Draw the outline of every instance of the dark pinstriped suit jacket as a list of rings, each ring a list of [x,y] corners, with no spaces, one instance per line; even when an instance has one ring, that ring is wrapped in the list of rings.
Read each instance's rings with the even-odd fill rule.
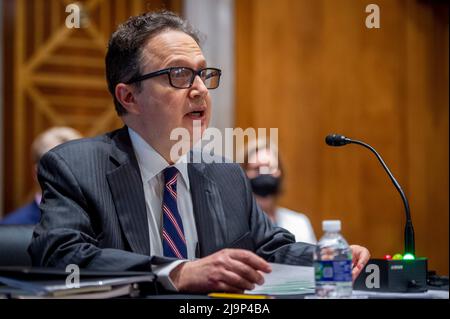
[[[43,193],[41,206],[42,218],[35,230],[29,250],[34,266],[64,267],[68,264],[76,264],[83,268],[106,270],[151,270],[151,264],[168,263],[171,259],[153,256],[150,250],[149,235],[144,194],[139,168],[126,127],[98,137],[73,141],[59,146],[50,151],[41,159],[38,176]],[[311,265],[314,246],[302,243],[294,243],[294,236],[285,230],[274,226],[256,204],[244,173],[238,164],[187,164],[198,238],[197,257],[207,256],[223,248],[238,248],[247,249],[272,262]]]

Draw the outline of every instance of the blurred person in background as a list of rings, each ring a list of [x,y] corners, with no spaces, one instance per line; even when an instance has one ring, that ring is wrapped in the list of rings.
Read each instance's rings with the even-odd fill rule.
[[[258,204],[275,225],[283,228],[294,234],[296,241],[316,244],[317,241],[311,224],[307,216],[301,213],[279,206],[278,203],[283,189],[282,185],[284,174],[283,168],[278,153],[276,144],[271,147],[267,144],[266,139],[259,139],[248,143],[246,149],[247,150],[243,166],[247,176],[250,180],[253,193]]]
[[[223,166],[222,157],[211,163],[195,160],[192,147],[197,141],[195,119],[201,123],[199,139],[208,127],[212,110],[211,90],[219,88],[221,70],[209,66],[200,47],[200,33],[173,12],[159,11],[131,17],[111,35],[105,60],[108,86],[118,115],[124,124],[122,128],[91,138],[67,143],[48,152],[40,160],[38,178],[43,190],[41,222],[35,227],[29,250],[33,266],[65,268],[69,264],[76,264],[83,269],[122,271],[152,271],[157,277],[157,283],[167,290],[182,292],[242,292],[264,282],[263,274],[272,271],[269,262],[312,266],[314,245],[295,241],[294,236],[284,229],[273,225],[255,202],[250,185],[240,165],[232,163]],[[354,274],[355,278],[370,258],[370,252],[364,247],[351,245],[355,260]],[[188,147],[178,152],[172,152],[180,143],[171,138],[172,133],[181,130],[187,133]]]
[[[68,141],[81,138],[82,136],[79,132],[72,128],[68,127],[53,127],[38,135],[34,140],[31,146],[31,152],[33,163],[32,172],[34,181],[37,182],[37,168],[40,158],[49,150],[59,145]],[[42,196],[40,190],[35,193],[32,201],[27,204],[8,214],[4,219],[0,221],[0,224],[38,224],[41,215],[39,207]]]

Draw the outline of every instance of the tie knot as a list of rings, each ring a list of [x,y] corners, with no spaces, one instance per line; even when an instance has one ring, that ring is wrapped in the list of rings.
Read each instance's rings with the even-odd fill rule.
[[[176,182],[176,175],[178,174],[178,170],[176,167],[172,166],[165,168],[163,172],[164,173],[164,177],[165,183],[171,182],[174,179]]]

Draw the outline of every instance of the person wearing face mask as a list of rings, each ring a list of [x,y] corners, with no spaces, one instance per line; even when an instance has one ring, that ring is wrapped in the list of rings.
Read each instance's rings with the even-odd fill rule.
[[[247,149],[247,155],[243,167],[249,179],[256,200],[258,204],[276,226],[284,228],[290,232],[295,236],[297,242],[305,242],[315,244],[317,241],[311,224],[307,216],[301,213],[279,206],[278,201],[282,192],[283,170],[282,166],[274,151],[266,144],[264,140],[260,140],[248,144]]]
[[[186,21],[172,12],[159,11],[131,17],[120,25],[110,38],[105,58],[106,78],[116,112],[124,124],[122,128],[93,137],[67,143],[47,152],[40,160],[38,179],[42,188],[41,221],[34,230],[33,238],[28,249],[33,266],[65,268],[70,264],[77,264],[81,269],[121,271],[151,271],[156,275],[159,288],[173,292],[206,293],[215,291],[241,293],[263,283],[265,274],[272,270],[269,262],[312,266],[315,246],[304,242],[295,242],[294,236],[285,229],[274,226],[256,203],[242,167],[235,163],[223,163],[222,157],[214,158],[213,162],[197,161],[194,148],[197,137],[201,138],[208,127],[212,112],[212,101],[210,91],[219,88],[222,71],[208,64],[201,48],[200,34]],[[352,244],[351,249],[355,257],[354,278],[358,276],[371,256],[368,248]],[[171,138],[180,129],[188,134],[188,147],[176,152],[178,142]],[[201,134],[196,134],[198,121]]]

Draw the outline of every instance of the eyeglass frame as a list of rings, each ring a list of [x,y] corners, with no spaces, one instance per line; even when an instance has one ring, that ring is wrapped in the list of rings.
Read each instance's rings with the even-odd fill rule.
[[[217,87],[213,88],[208,88],[208,90],[216,89],[220,83],[220,78],[222,73],[221,69],[215,68],[202,68],[198,70],[193,69],[188,67],[170,67],[156,71],[146,74],[134,77],[124,83],[127,84],[132,84],[138,82],[155,77],[166,74],[168,75],[170,85],[175,88],[180,89],[186,89],[191,88],[195,80],[195,77],[198,76],[200,77],[200,73],[205,70],[212,70],[217,71],[219,76],[218,83]],[[189,83],[190,83],[188,87],[178,87],[173,85],[171,77],[171,71],[174,69],[182,69],[180,68],[191,70],[193,75]],[[205,82],[202,80],[203,84]]]

